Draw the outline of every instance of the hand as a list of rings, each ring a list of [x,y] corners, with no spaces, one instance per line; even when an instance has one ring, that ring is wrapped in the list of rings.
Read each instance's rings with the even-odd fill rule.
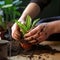
[[[11,29],[12,31],[11,35],[12,33],[12,38],[14,38],[16,40],[20,40],[21,38],[21,34],[19,26],[15,23],[12,27]],[[25,22],[22,20],[18,20],[23,23]]]
[[[30,31],[28,32],[30,33],[25,34],[25,40],[29,42],[30,43],[34,44],[39,43],[46,40],[51,33],[52,30],[49,24],[47,23],[42,23]]]

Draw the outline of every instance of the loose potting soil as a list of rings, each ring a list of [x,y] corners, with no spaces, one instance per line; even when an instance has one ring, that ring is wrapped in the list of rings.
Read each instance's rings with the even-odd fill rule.
[[[22,54],[26,56],[28,56],[29,59],[32,60],[32,59],[34,56],[35,55],[39,55],[38,59],[41,59],[41,54],[46,53],[51,54],[52,55],[56,53],[60,53],[60,51],[55,50],[57,49],[53,49],[48,45],[42,45],[36,44],[38,45],[33,45],[31,49],[28,51],[23,51],[23,53]],[[49,55],[45,56],[47,55],[43,55],[47,58],[49,58]],[[42,60],[47,60],[44,58],[42,58]]]

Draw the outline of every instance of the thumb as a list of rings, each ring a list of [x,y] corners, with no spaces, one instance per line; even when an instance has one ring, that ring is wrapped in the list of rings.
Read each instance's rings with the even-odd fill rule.
[[[25,20],[17,20],[23,24],[25,24]]]

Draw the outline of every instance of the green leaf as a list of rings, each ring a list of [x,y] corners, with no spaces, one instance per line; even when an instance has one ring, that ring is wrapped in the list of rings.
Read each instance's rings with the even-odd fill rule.
[[[2,22],[2,26],[4,30],[8,27],[7,26],[6,22]]]
[[[3,22],[2,20],[2,16],[0,16],[0,26],[4,28],[2,29],[6,29],[6,22]]]
[[[14,0],[5,0],[5,4],[11,4],[13,1]]]
[[[6,4],[8,5],[3,5],[2,8],[8,8],[14,6],[11,4]]]
[[[25,25],[20,22],[16,21],[16,22],[21,29],[21,30],[24,35],[27,31],[27,29]]]
[[[28,15],[27,14],[26,22],[26,26],[28,30],[32,27],[31,26],[32,22],[31,23],[32,20],[30,16]]]
[[[0,16],[0,24],[2,21],[2,16]]]
[[[26,24],[22,24],[21,22],[17,21],[16,22],[20,28],[24,36],[25,33],[27,33],[27,31],[31,29],[32,26],[33,28],[38,21],[39,19],[40,21],[40,18],[36,19],[33,23],[32,25],[32,20],[30,16],[28,15],[27,14],[26,20]]]
[[[20,12],[16,11],[15,10],[15,14],[18,16],[21,16]]]
[[[36,23],[41,19],[39,18],[35,20],[34,19],[32,26],[33,27],[34,27]]]

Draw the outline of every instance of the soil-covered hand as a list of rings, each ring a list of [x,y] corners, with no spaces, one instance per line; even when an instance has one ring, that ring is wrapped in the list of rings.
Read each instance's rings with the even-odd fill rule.
[[[22,42],[24,41],[24,37],[23,39],[21,38],[22,34],[20,31],[20,30],[19,26],[15,23],[12,27],[12,31],[11,35],[12,33],[12,38],[13,38],[19,42],[21,47],[26,50],[29,50],[31,48],[31,44],[26,43]],[[23,22],[22,21],[22,23],[23,23]]]
[[[46,40],[47,39],[49,35],[51,35],[52,30],[51,26],[47,23],[42,23],[30,31],[26,34],[25,35],[25,40],[29,42],[30,43],[34,44],[39,43]]]
[[[21,38],[21,32],[19,27],[15,22],[11,29],[12,31],[11,36],[12,34],[12,38],[14,38],[16,40],[20,40]],[[23,23],[25,22],[23,21],[19,21]]]

